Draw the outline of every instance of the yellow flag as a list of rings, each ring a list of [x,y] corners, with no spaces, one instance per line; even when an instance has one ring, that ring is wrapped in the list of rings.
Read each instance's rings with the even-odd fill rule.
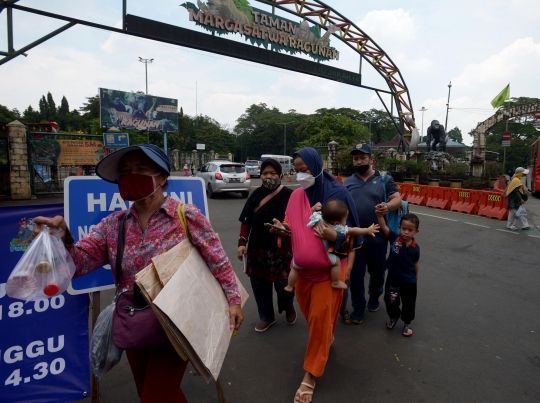
[[[510,83],[491,101],[491,106],[492,104],[493,108],[497,108],[504,104],[504,102],[510,98]]]

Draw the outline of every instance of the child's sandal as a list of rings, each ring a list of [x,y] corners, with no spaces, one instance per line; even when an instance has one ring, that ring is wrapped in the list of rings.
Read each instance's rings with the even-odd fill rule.
[[[412,327],[409,323],[409,325],[405,325],[403,329],[403,336],[405,337],[409,337],[413,335],[413,332]],[[410,330],[410,334],[409,332]]]

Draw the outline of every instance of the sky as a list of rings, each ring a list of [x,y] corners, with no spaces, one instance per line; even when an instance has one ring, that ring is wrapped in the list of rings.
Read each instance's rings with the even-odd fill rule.
[[[373,91],[255,63],[83,26],[75,26],[27,52],[27,57],[20,56],[0,66],[0,104],[23,111],[30,105],[37,110],[40,97],[50,91],[58,106],[63,95],[67,97],[71,109],[80,108],[87,97],[96,95],[98,87],[129,91],[145,91],[145,67],[137,58],[155,59],[148,67],[148,89],[150,94],[179,99],[185,114],[206,114],[232,130],[238,118],[252,104],[265,103],[284,112],[293,109],[301,113],[311,113],[320,108],[384,109]],[[409,90],[416,121],[425,134],[431,120],[445,121],[448,86],[451,81],[449,128],[460,127],[466,144],[473,143],[467,133],[494,113],[490,101],[510,82],[511,96],[540,97],[540,0],[451,0],[444,2],[425,0],[394,1],[390,0],[326,0],[325,2],[353,22],[380,46],[398,67]],[[118,0],[20,0],[20,5],[120,28],[122,2]],[[164,0],[156,1],[128,0],[128,13],[194,30],[201,30],[189,21],[187,9],[179,6],[184,0]],[[20,48],[65,24],[65,22],[14,10],[14,47]],[[330,62],[332,66],[358,72],[359,55],[334,38],[331,43],[340,51],[340,60]],[[388,90],[386,84],[369,64],[363,62],[362,77],[364,85]],[[0,51],[7,51],[6,14],[4,10],[0,15]],[[259,1],[249,0],[253,7],[269,9]],[[231,34],[223,38],[244,42],[241,36]],[[296,19],[291,14],[281,13],[284,18]],[[421,107],[428,109],[422,115]]]

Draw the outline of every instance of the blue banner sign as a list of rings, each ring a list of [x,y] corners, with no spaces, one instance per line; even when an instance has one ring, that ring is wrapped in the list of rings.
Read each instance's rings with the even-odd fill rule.
[[[126,133],[103,133],[104,141],[104,148],[123,148],[129,146],[129,135]]]
[[[2,258],[0,269],[0,402],[50,403],[71,402],[90,396],[88,350],[88,298],[84,295],[70,295],[66,293],[47,299],[29,302],[10,298],[5,292],[5,284],[11,272],[31,242],[34,223],[33,218],[37,216],[54,216],[63,214],[63,204],[0,207],[0,220],[2,227],[0,234],[0,254]]]
[[[117,185],[105,181],[97,177],[69,177],[65,180],[64,189],[64,205],[65,209],[64,216],[70,230],[77,241],[85,237],[101,220],[115,211],[120,211],[130,207],[120,196]],[[169,177],[168,186],[164,194],[182,202],[195,205],[209,218],[206,196],[203,179],[195,177]],[[67,291],[71,294],[78,294],[114,288],[114,280],[108,265],[84,276],[73,280],[71,286]]]

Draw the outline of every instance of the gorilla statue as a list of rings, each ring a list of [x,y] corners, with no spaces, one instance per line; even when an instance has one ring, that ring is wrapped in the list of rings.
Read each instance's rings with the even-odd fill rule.
[[[440,151],[446,152],[446,145],[447,141],[446,134],[444,126],[440,124],[438,120],[433,120],[427,130],[427,134],[426,147],[427,151],[429,152],[432,139],[433,141],[432,151],[437,151],[436,147],[439,142],[440,144]]]

